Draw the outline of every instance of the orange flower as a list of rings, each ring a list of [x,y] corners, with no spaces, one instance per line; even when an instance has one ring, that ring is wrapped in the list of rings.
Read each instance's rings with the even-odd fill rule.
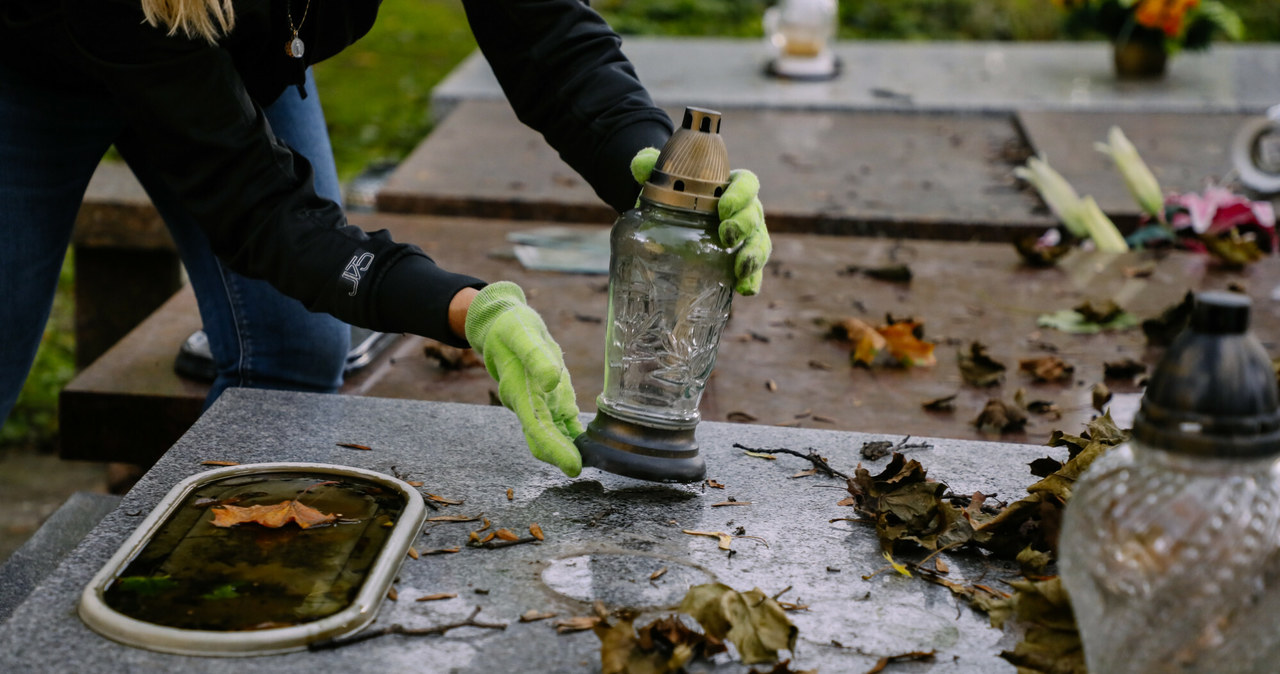
[[[1140,25],[1161,30],[1169,37],[1175,37],[1181,33],[1183,21],[1187,12],[1199,4],[1199,0],[1141,0],[1135,8],[1135,19]]]

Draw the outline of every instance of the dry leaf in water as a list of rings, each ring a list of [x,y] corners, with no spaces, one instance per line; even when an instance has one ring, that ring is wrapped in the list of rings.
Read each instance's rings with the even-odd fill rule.
[[[252,523],[271,528],[278,528],[293,522],[303,529],[336,521],[341,514],[327,514],[294,500],[287,500],[274,505],[258,505],[245,507],[230,505],[213,506],[210,511],[215,515],[211,525],[224,528],[241,524]]]

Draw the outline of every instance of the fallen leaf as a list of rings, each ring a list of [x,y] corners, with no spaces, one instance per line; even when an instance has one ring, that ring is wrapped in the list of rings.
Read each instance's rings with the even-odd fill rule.
[[[424,343],[423,352],[426,357],[437,362],[442,370],[452,371],[485,366],[482,360],[473,349],[464,349],[447,345],[433,340],[428,340]]]
[[[804,477],[811,476],[817,474],[817,468],[816,467],[801,471],[800,471],[788,477],[791,479]]]
[[[1147,366],[1143,363],[1132,358],[1127,358],[1120,361],[1104,362],[1104,378],[1109,379],[1119,379],[1132,380],[1146,372]]]
[[[519,618],[519,622],[531,622],[543,620],[555,617],[558,614],[550,612],[542,612],[532,609],[522,614]]]
[[[903,565],[895,561],[891,553],[883,550],[882,555],[888,562],[894,571],[905,577],[910,578],[913,576],[908,569]]]
[[[719,548],[722,550],[730,550],[732,541],[736,538],[743,538],[758,541],[768,547],[767,542],[762,538],[757,536],[735,535],[722,532],[711,532],[687,530],[682,530],[682,532],[689,535],[702,536],[717,538],[719,542]]]
[[[1113,395],[1109,388],[1104,383],[1100,382],[1095,384],[1091,391],[1091,399],[1093,408],[1100,412],[1104,411],[1104,407],[1111,399]]]
[[[437,593],[419,597],[414,601],[421,602],[433,601],[456,598],[458,595],[455,593]]]
[[[1094,334],[1104,331],[1116,331],[1136,327],[1139,323],[1137,317],[1128,312],[1121,312],[1103,321],[1090,320],[1091,315],[1094,318],[1107,315],[1095,311],[1088,315],[1072,309],[1066,309],[1042,315],[1037,318],[1037,325],[1041,327],[1047,327],[1074,334]]]
[[[532,523],[529,527],[530,534],[535,538],[540,541],[545,540],[544,534],[540,526],[536,523]]]
[[[499,528],[491,534],[501,540],[510,541],[518,540],[519,536],[508,529],[504,528]]]
[[[892,321],[886,325],[878,327],[877,331],[884,337],[889,354],[901,365],[908,366],[928,367],[937,364],[934,352],[935,345],[919,338],[923,329],[923,324],[913,319]]]
[[[722,484],[712,479],[706,479],[704,483],[709,487],[719,489],[725,489],[725,485]]]
[[[1027,415],[1016,406],[1010,405],[999,399],[991,398],[976,418],[971,423],[981,430],[991,430],[1003,433],[1017,431],[1023,429],[1027,422]]]
[[[891,663],[911,661],[932,661],[935,657],[935,651],[931,650],[927,651],[911,652],[886,656],[881,657],[873,668],[867,671],[866,674],[879,674]]]
[[[729,500],[712,504],[710,507],[739,506],[744,506],[751,505],[751,501],[743,501]]]
[[[252,523],[271,528],[278,528],[294,521],[300,528],[305,529],[312,526],[330,523],[338,519],[341,514],[327,514],[294,500],[287,500],[274,505],[258,505],[245,507],[230,505],[213,506],[210,510],[214,516],[211,525],[224,528],[246,523]]]
[[[1074,370],[1073,366],[1067,363],[1054,354],[1033,358],[1019,360],[1019,366],[1021,371],[1031,374],[1036,381],[1047,382],[1053,382],[1069,380]]]
[[[388,600],[393,601],[398,601],[398,593],[395,587],[391,586],[388,590],[387,596]]]
[[[1003,364],[991,358],[988,354],[986,346],[976,341],[971,343],[969,353],[959,352],[957,356],[957,361],[962,377],[966,383],[978,387],[986,387],[993,386],[999,383],[1006,368]]]
[[[451,548],[444,548],[427,550],[420,553],[425,556],[430,555],[454,553],[460,552],[460,548],[455,547]]]
[[[922,407],[926,410],[940,412],[954,410],[954,402],[958,394],[951,394],[951,395],[926,401],[922,403]]]
[[[431,517],[426,520],[429,522],[466,522],[479,521],[483,514],[474,516],[462,515],[452,515]]]
[[[515,492],[513,488],[508,488],[506,492],[507,500],[511,502],[514,498]]]
[[[659,569],[653,572],[649,577],[649,581],[655,581],[660,578],[667,573],[668,567],[664,566]]]
[[[1194,293],[1188,291],[1180,302],[1163,310],[1159,316],[1142,321],[1142,329],[1149,346],[1169,346],[1172,342],[1188,325],[1195,301]]]
[[[778,387],[775,381],[771,379],[767,379],[765,383],[765,388],[770,392],[777,392]]]
[[[421,481],[405,481],[409,486],[417,488],[423,486],[424,483]]]
[[[723,584],[713,583],[691,587],[681,603],[678,610],[693,617],[702,627],[706,635],[719,641],[727,640],[735,645],[743,664],[753,664],[776,661],[780,650],[794,651],[798,630],[791,622],[778,602],[757,588],[742,594]]]
[[[438,495],[428,493],[426,496],[428,500],[446,505],[462,505],[465,501],[449,499]]]
[[[231,466],[240,465],[239,462],[232,461],[212,460],[202,461],[200,465],[215,466]]]
[[[726,420],[730,422],[743,423],[748,423],[756,421],[757,417],[749,413],[741,411],[731,411],[726,416]]]
[[[411,546],[408,549],[407,554],[409,557],[416,560],[419,559],[419,553],[415,547]]]
[[[777,457],[772,454],[763,453],[759,452],[746,451],[745,454],[750,456],[767,460],[776,460]]]
[[[368,451],[372,451],[371,447],[359,444],[351,443],[336,443],[337,446],[346,448],[353,449]]]
[[[638,628],[632,624],[637,614],[634,610],[624,610],[612,624],[605,618],[592,629],[601,642],[601,674],[677,674],[685,671],[684,666],[694,658],[706,658],[725,650],[723,642],[708,637],[690,628],[677,615],[661,618],[648,625]]]
[[[558,633],[562,634],[583,631],[591,629],[602,622],[602,618],[598,616],[580,616],[557,620],[552,624]]]

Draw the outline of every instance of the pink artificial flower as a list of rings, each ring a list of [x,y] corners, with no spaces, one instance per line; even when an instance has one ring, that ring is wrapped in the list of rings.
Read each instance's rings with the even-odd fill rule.
[[[1166,205],[1177,207],[1170,220],[1170,224],[1175,230],[1189,228],[1197,235],[1219,236],[1239,227],[1258,230],[1266,239],[1257,243],[1267,251],[1275,250],[1277,242],[1276,217],[1272,205],[1268,202],[1250,200],[1223,187],[1210,183],[1202,193],[1171,194],[1166,199]]]

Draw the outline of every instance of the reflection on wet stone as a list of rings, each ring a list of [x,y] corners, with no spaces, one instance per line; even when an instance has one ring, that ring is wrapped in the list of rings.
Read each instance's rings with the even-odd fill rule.
[[[678,605],[691,586],[715,581],[710,573],[679,562],[651,556],[624,554],[598,554],[571,557],[554,561],[542,574],[542,580],[551,590],[570,598],[586,602],[599,600],[612,607],[621,606],[633,608],[663,608]],[[663,568],[667,569],[655,580],[649,579]]]

